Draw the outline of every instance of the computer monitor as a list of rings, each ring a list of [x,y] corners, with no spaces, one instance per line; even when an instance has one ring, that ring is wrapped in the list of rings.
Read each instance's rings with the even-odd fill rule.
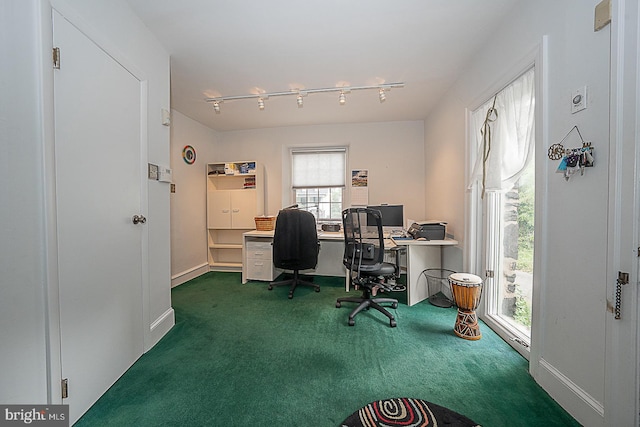
[[[367,206],[367,208],[380,211],[382,216],[382,224],[386,232],[401,231],[404,224],[404,220],[403,205],[378,205],[376,206]],[[367,224],[371,225],[375,223],[373,218],[367,218]]]

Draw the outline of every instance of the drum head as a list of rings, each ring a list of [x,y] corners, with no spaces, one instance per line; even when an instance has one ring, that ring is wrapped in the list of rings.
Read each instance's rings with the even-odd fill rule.
[[[477,286],[482,284],[483,280],[479,276],[467,273],[454,273],[449,276],[450,281],[463,286]]]

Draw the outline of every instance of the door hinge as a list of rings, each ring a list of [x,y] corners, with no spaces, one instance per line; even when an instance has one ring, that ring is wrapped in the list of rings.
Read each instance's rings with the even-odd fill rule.
[[[56,47],[55,46],[52,50],[52,54],[53,64],[54,69],[60,69],[60,48]]]
[[[638,247],[637,252],[637,257],[640,257],[640,247]]]
[[[68,379],[66,378],[61,380],[61,387],[62,397],[63,399],[68,398]]]
[[[492,270],[486,270],[486,277],[489,278],[494,278],[494,271]]]

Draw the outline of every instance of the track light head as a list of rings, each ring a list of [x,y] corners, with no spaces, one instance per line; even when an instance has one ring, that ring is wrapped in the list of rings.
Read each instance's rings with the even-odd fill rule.
[[[220,101],[213,101],[213,108],[216,114],[220,114]]]
[[[346,97],[344,91],[341,91],[339,97],[339,103],[340,105],[344,105],[346,102]]]
[[[303,96],[300,94],[298,94],[297,99],[297,104],[298,108],[302,108],[303,106]]]
[[[380,103],[382,103],[386,100],[386,96],[385,92],[383,88],[380,88],[379,91],[379,99]]]
[[[262,97],[258,98],[258,107],[260,110],[264,110],[265,106],[264,101]]]

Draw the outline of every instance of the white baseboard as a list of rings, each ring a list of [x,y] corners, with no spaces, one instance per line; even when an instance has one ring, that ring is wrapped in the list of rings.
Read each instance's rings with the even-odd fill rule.
[[[537,381],[551,397],[555,400],[580,423],[585,426],[604,426],[604,407],[602,403],[598,401],[563,374],[552,365],[543,359],[540,359]]]
[[[171,277],[171,287],[173,288],[210,271],[209,265],[208,263],[204,263],[200,265],[176,274]]]
[[[144,351],[146,352],[152,348],[175,324],[175,313],[173,308],[169,308],[160,316],[156,320],[151,323],[147,336],[145,340],[145,347]]]

